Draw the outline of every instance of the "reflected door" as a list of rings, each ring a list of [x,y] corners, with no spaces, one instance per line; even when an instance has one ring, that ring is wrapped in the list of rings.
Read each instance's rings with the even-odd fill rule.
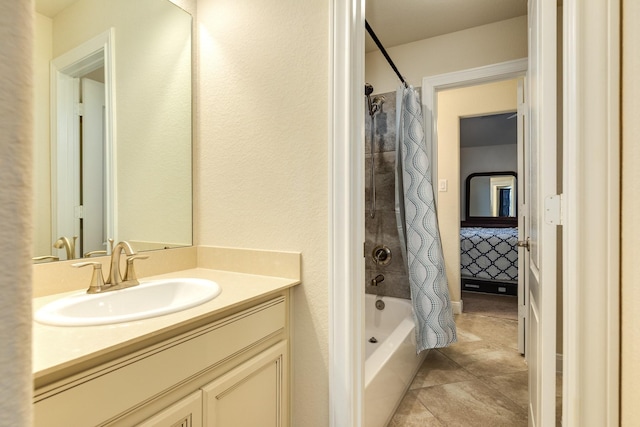
[[[82,135],[81,139],[82,167],[81,194],[82,214],[80,219],[81,225],[81,255],[91,251],[105,250],[106,232],[104,213],[105,213],[105,174],[104,170],[105,148],[105,84],[86,78],[82,78],[82,97],[83,113],[81,119]]]

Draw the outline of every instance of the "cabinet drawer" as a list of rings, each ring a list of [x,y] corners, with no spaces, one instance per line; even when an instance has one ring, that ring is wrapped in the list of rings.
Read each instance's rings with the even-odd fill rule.
[[[78,425],[99,425],[132,408],[142,405],[157,395],[201,374],[273,335],[282,331],[286,320],[284,296],[236,314],[95,369],[85,376],[76,377],[72,382],[63,382],[41,394],[36,392],[34,411],[35,425],[48,427]]]

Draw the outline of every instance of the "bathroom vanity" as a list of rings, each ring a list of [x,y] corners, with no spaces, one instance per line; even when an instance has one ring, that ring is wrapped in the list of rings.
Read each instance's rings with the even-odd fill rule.
[[[199,306],[168,315],[131,322],[98,326],[64,327],[34,323],[34,408],[35,426],[186,426],[237,426],[242,425],[289,426],[289,330],[290,288],[300,280],[200,268],[195,268],[157,276],[153,278],[189,277],[213,280],[221,286],[222,292],[218,297]],[[34,310],[59,297],[55,295],[34,299]]]

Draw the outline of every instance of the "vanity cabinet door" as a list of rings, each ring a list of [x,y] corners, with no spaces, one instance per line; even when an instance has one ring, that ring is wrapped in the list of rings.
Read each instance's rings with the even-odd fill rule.
[[[287,340],[275,345],[203,387],[203,412],[205,426],[210,427],[286,427],[288,423],[288,395]]]
[[[199,390],[163,410],[152,417],[137,425],[137,427],[202,427],[202,391]]]

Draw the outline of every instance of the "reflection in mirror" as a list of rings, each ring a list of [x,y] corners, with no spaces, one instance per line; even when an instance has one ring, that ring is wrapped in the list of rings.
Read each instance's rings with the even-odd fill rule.
[[[35,207],[34,254],[39,262],[111,253],[110,241],[128,240],[137,251],[192,245],[192,207],[191,138],[192,134],[191,59],[192,18],[189,14],[168,0],[70,0],[66,1],[37,0],[34,76],[35,88]]]
[[[468,176],[466,182],[466,204],[467,208],[466,217],[468,222],[478,221],[507,220],[517,221],[517,189],[516,176],[515,172],[490,172],[486,173],[475,173]]]

